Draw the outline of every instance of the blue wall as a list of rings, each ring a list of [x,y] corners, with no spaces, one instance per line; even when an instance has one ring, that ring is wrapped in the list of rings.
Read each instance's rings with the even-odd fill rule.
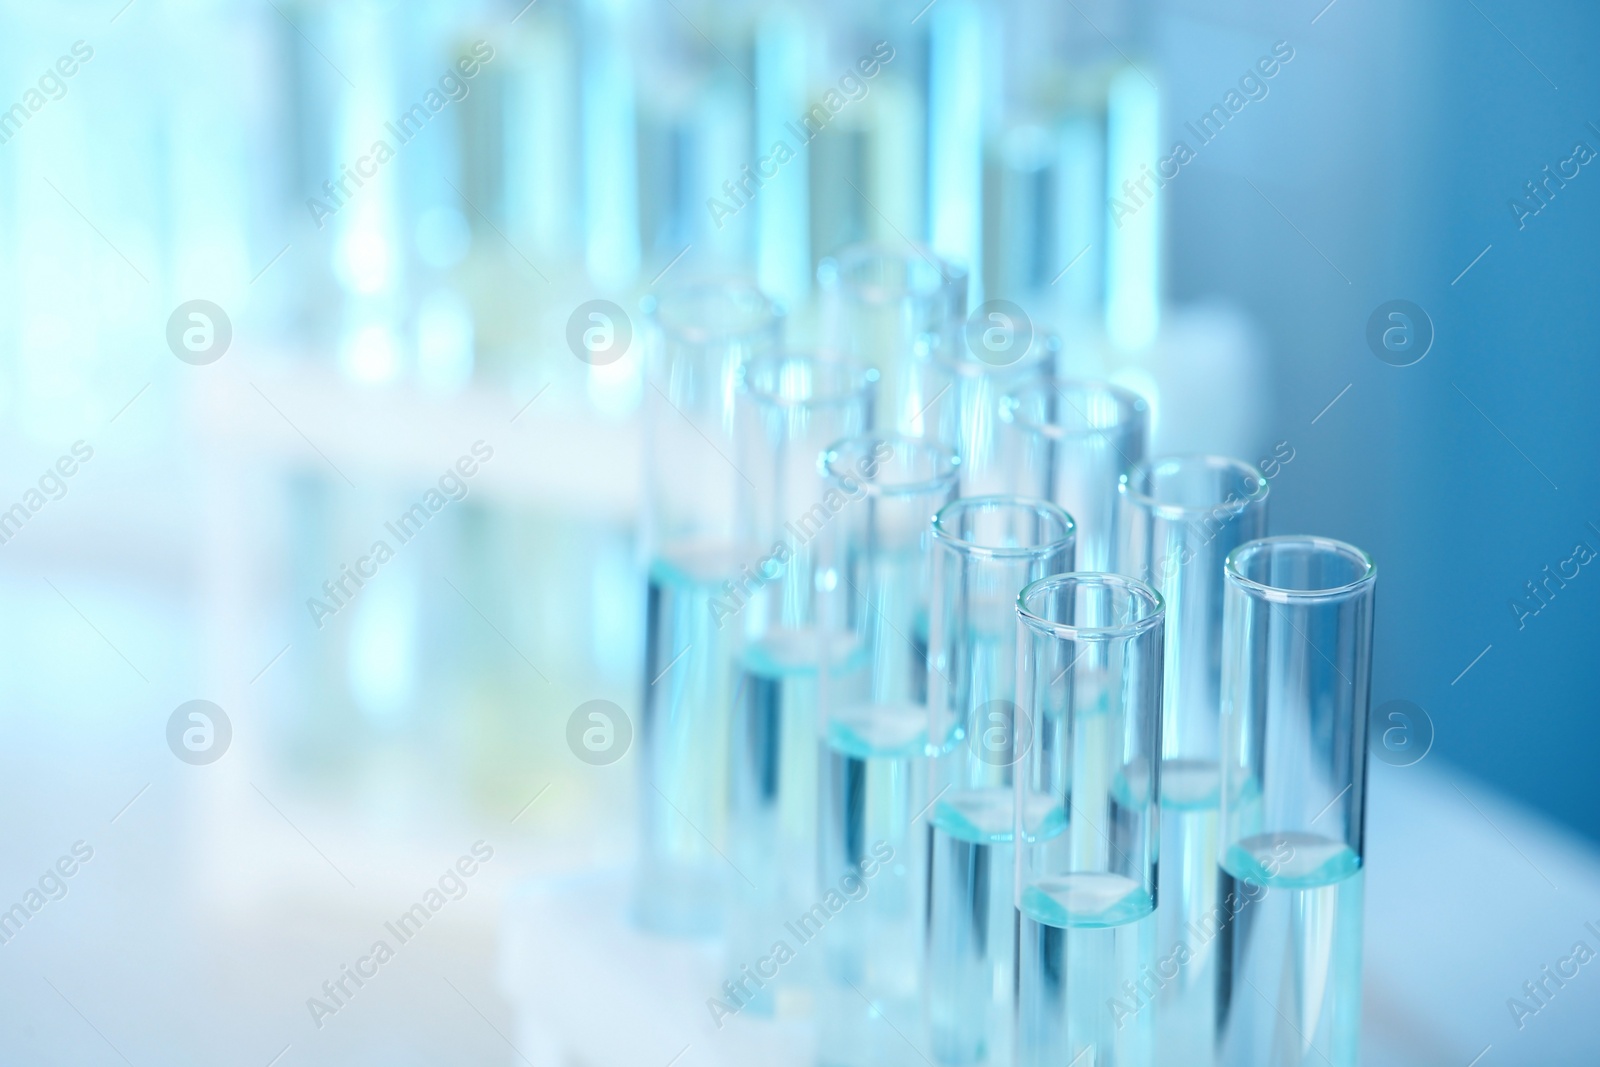
[[[1240,115],[1175,193],[1171,215],[1171,288],[1179,301],[1220,294],[1241,302],[1262,321],[1271,347],[1276,403],[1267,434],[1295,443],[1296,461],[1274,485],[1273,532],[1314,531],[1348,539],[1372,551],[1381,569],[1373,707],[1393,699],[1411,700],[1431,713],[1437,732],[1430,760],[1449,761],[1600,841],[1600,713],[1600,554],[1520,625],[1510,603],[1533,581],[1572,558],[1579,542],[1600,553],[1600,368],[1596,364],[1596,293],[1600,291],[1600,157],[1583,167],[1522,230],[1508,203],[1582,141],[1599,154],[1600,78],[1593,44],[1600,39],[1600,5],[1542,3],[1536,12],[1504,0],[1379,6],[1341,0],[1312,24],[1319,2],[1239,17],[1226,27],[1180,21],[1167,31],[1173,126],[1216,94],[1275,39],[1293,42],[1297,57],[1274,81],[1271,96]],[[1394,297],[1416,301],[1431,317],[1437,339],[1421,363],[1395,368],[1376,358],[1363,337],[1373,309]],[[1311,420],[1348,383],[1350,390],[1313,424]]]

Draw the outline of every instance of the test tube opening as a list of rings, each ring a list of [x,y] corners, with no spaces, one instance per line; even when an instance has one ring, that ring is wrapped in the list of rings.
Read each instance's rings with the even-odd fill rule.
[[[646,296],[642,303],[645,313],[661,330],[671,343],[693,346],[723,344],[771,334],[779,326],[783,315],[782,310],[748,278],[691,281],[660,294]]]
[[[877,371],[846,360],[827,359],[799,353],[785,352],[761,357],[750,361],[742,368],[741,383],[754,402],[769,408],[794,409],[839,406],[868,401],[878,379]]]
[[[1020,429],[1053,440],[1080,438],[1100,438],[1145,432],[1149,415],[1149,403],[1136,393],[1109,383],[1051,378],[1022,387],[1009,396],[1002,406],[1002,415]],[[1129,457],[1130,465],[1140,457]]]
[[[1363,550],[1344,542],[1315,536],[1284,536],[1259,539],[1237,549],[1225,560],[1229,580],[1254,595],[1282,603],[1305,603],[1350,598],[1369,588],[1377,576],[1376,565]]]
[[[1019,617],[1035,632],[1067,640],[1103,642],[1132,638],[1164,622],[1164,604],[1161,596],[1145,584],[1127,576],[1107,573],[1076,572],[1044,578],[1030,585],[1017,598]]]
[[[882,304],[906,300],[934,305],[959,318],[964,311],[968,278],[966,268],[937,256],[923,246],[912,244],[909,249],[870,243],[852,246],[823,261],[818,270],[819,282],[824,289],[840,291],[863,303]]]
[[[996,495],[964,498],[944,509],[934,519],[935,538],[954,549],[972,554],[993,557],[1013,557],[1037,553],[1040,549],[1070,547],[1076,529],[1074,519],[1063,509],[1045,501],[1025,497]]]
[[[1088,571],[1120,571],[1115,555],[1118,491],[1121,477],[1145,458],[1150,421],[1149,404],[1137,394],[1110,383],[1047,378],[1020,387],[1006,397],[1000,407],[1000,417],[1009,427],[1018,456],[1019,490],[1062,505],[1077,523],[1078,566]]]

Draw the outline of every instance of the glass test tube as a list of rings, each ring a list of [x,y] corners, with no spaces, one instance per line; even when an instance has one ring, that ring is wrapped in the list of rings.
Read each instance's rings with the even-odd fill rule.
[[[634,912],[637,923],[659,933],[697,934],[715,931],[721,922],[720,890],[726,865],[715,843],[723,840],[728,766],[727,740],[733,673],[741,631],[721,621],[713,609],[750,554],[739,545],[738,500],[741,477],[734,465],[734,394],[740,368],[747,359],[776,348],[781,324],[778,309],[749,282],[695,284],[667,292],[649,306],[645,400],[646,542],[649,552],[646,654],[640,724],[641,834]]]
[[[1227,556],[1222,672],[1222,804],[1220,907],[1227,916],[1219,936],[1218,1061],[1221,1065],[1351,1067],[1358,1062],[1367,730],[1376,567],[1362,550],[1331,539],[1295,535],[1246,542]]]
[[[1104,1067],[1145,1067],[1153,1062],[1156,1013],[1151,1001],[1158,984],[1155,931],[1164,604],[1159,594],[1134,578],[1105,573],[1072,573],[1047,577],[1027,587],[1018,598],[1020,712],[1032,735],[1016,784],[1018,946],[1017,1064],[1021,1067],[1052,1067],[1079,1062]]]
[[[1236,547],[1265,534],[1268,483],[1254,467],[1241,461],[1204,455],[1161,458],[1142,463],[1125,475],[1120,486],[1118,570],[1146,582],[1161,594],[1167,605],[1161,762],[1161,856],[1157,932],[1158,972],[1164,977],[1158,996],[1158,1062],[1206,1067],[1214,1063],[1217,911],[1217,874],[1220,790],[1220,724],[1224,559]]]
[[[1032,384],[1048,380],[1059,363],[1062,346],[1059,336],[1049,332],[1028,338],[1023,348],[1024,336],[1013,329],[1014,323],[997,325],[1013,340],[1008,347],[994,348],[962,342],[934,354],[931,372],[932,398],[929,411],[932,434],[955,450],[961,461],[961,496],[1017,493],[1026,490],[1021,480],[1027,461],[1025,440],[1003,424],[1001,408],[1006,397]]]
[[[1021,483],[1017,491],[1058,503],[1072,515],[1077,526],[1077,567],[1091,572],[1112,569],[1117,488],[1121,476],[1144,458],[1148,445],[1149,423],[1147,401],[1128,390],[1102,382],[1048,379],[1025,386],[1003,399],[1001,413],[1019,439]]]
[[[825,345],[876,368],[881,376],[880,399],[874,430],[925,436],[930,424],[928,409],[937,398],[929,361],[960,344],[966,312],[967,274],[965,268],[939,258],[920,246],[896,247],[865,244],[852,246],[834,258],[825,259],[818,268],[824,315],[823,334]]]
[[[921,1062],[902,1036],[919,1031],[926,847],[916,822],[926,811],[928,558],[932,516],[956,495],[958,462],[954,452],[924,440],[900,436],[865,435],[836,443],[823,458],[830,483],[845,501],[827,535],[830,557],[825,579],[833,623],[849,634],[866,665],[865,686],[825,688],[821,757],[820,889],[850,902],[828,921],[824,980],[818,1006],[820,1062],[858,1067]]]
[[[1016,597],[1030,582],[1074,567],[1074,526],[1071,517],[1054,505],[1026,498],[993,496],[961,498],[940,511],[933,525],[933,603],[931,607],[928,720],[931,761],[930,869],[927,937],[927,1023],[933,1061],[942,1064],[1010,1064],[1014,952],[1013,774],[1028,738],[1016,728],[1017,642]]]
[[[752,360],[743,367],[738,406],[738,462],[748,481],[741,485],[743,521],[750,553],[714,608],[722,625],[744,634],[733,701],[729,803],[730,904],[727,945],[731,975],[768,957],[784,926],[816,901],[818,706],[824,689],[854,691],[865,677],[859,651],[845,646],[849,636],[826,628],[817,535],[843,502],[825,481],[819,459],[832,441],[864,431],[870,419],[877,374],[852,363],[783,352]],[[790,1012],[791,992],[805,985],[803,965],[784,966],[770,981],[740,991],[740,1000],[758,1012]]]

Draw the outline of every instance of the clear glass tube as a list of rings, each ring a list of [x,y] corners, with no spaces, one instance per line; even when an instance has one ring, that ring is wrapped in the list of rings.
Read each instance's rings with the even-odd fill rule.
[[[1027,587],[1018,598],[1020,715],[1030,741],[1016,783],[1018,949],[1017,1064],[1021,1067],[1056,1067],[1077,1062],[1104,1067],[1144,1067],[1154,1062],[1155,1012],[1147,1007],[1158,981],[1155,934],[1164,605],[1160,594],[1132,577],[1100,573],[1071,573],[1048,577]]]
[[[817,744],[819,705],[824,689],[856,691],[865,683],[865,662],[843,633],[827,628],[818,536],[850,502],[826,483],[819,459],[833,441],[865,431],[871,415],[876,373],[852,363],[783,352],[750,361],[743,367],[738,406],[738,460],[745,477],[742,512],[750,555],[713,607],[722,625],[743,632],[730,728],[731,762],[728,801],[729,910],[727,948],[730,975],[767,957],[785,924],[815,901],[818,795]],[[742,1006],[760,1012],[788,1012],[791,992],[804,985],[806,966],[786,966],[758,989],[743,991]]]
[[[1216,906],[1220,788],[1220,725],[1224,560],[1233,549],[1265,534],[1268,482],[1250,463],[1216,456],[1180,456],[1147,460],[1125,475],[1120,486],[1118,570],[1146,582],[1161,594],[1166,604],[1161,766],[1161,855],[1157,933],[1158,962],[1170,959],[1157,996],[1159,1061],[1207,1067],[1214,1062],[1216,969],[1214,910]]]
[[[1021,493],[1057,502],[1072,515],[1077,526],[1077,565],[1085,571],[1104,571],[1112,569],[1118,486],[1121,476],[1144,459],[1148,447],[1149,409],[1145,399],[1125,389],[1102,382],[1049,379],[1024,386],[1004,399],[1001,414],[1019,437]]]
[[[1348,544],[1314,536],[1260,538],[1242,545],[1227,556],[1222,675],[1222,812],[1219,923],[1218,1062],[1223,1065],[1352,1067],[1358,1062],[1367,730],[1376,567],[1364,552]]]
[[[916,822],[926,811],[928,558],[932,515],[956,496],[958,461],[953,452],[920,438],[868,435],[836,443],[823,458],[830,484],[847,501],[827,534],[829,561],[819,586],[828,588],[831,624],[851,636],[850,650],[865,662],[865,684],[839,684],[831,676],[824,691],[818,865],[822,890],[850,902],[828,920],[824,980],[818,993],[819,1061],[863,1067],[920,1061],[903,1036],[919,1032],[926,843]]]
[[[881,376],[880,403],[873,430],[927,436],[931,422],[927,410],[937,398],[930,361],[961,344],[966,312],[968,274],[965,268],[939,258],[920,245],[856,245],[818,265],[818,278],[823,300],[823,343],[876,369]]]
[[[1030,385],[1050,379],[1059,363],[1063,343],[1053,332],[1031,337],[1031,326],[1025,345],[1013,344],[1023,351],[997,355],[985,350],[981,359],[969,345],[959,344],[935,355],[931,376],[932,397],[929,410],[930,433],[955,450],[961,461],[961,496],[1019,493],[1028,488],[1021,482],[1027,459],[1024,440],[1004,427],[1001,408],[1006,397]]]
[[[697,284],[668,292],[647,306],[645,411],[646,477],[645,542],[649,553],[646,652],[639,728],[641,825],[634,913],[639,925],[659,933],[690,934],[713,932],[721,921],[720,889],[727,866],[717,849],[725,834],[729,714],[739,630],[720,621],[713,606],[750,554],[742,546],[737,504],[743,477],[733,463],[735,431],[734,397],[740,368],[747,360],[777,347],[781,325],[779,310],[749,282]]]
[[[1012,775],[1026,739],[1016,732],[1017,639],[1016,598],[1029,582],[1073,568],[1075,527],[1068,513],[1047,502],[1015,497],[963,497],[939,511],[933,525],[932,605],[929,632],[930,865],[927,938],[927,1024],[933,1062],[953,1065],[1010,1063],[1014,952]]]

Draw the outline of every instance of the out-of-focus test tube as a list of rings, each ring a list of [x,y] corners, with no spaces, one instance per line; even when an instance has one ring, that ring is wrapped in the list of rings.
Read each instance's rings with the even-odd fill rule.
[[[877,368],[881,378],[874,430],[924,436],[932,423],[929,408],[938,399],[931,360],[960,344],[966,309],[967,275],[965,268],[940,259],[919,246],[897,248],[872,244],[855,246],[819,265],[818,276],[823,298],[823,345]]]
[[[1112,568],[1118,486],[1121,476],[1144,458],[1149,442],[1149,409],[1145,400],[1133,392],[1102,382],[1049,379],[1024,386],[1004,399],[1001,414],[1019,437],[1019,493],[1057,502],[1071,514],[1077,527],[1077,566],[1084,570],[1106,571]]]
[[[1027,750],[1015,782],[1018,931],[1017,1067],[1059,1067],[1076,1062],[1105,1067],[1145,1067],[1154,1062],[1156,955],[1155,929],[1164,604],[1159,594],[1134,578],[1106,573],[1072,573],[1047,577],[1027,587],[1018,598],[1020,715],[1029,732]]]
[[[850,901],[828,921],[823,978],[817,1012],[820,1063],[867,1066],[920,1062],[903,1037],[919,1030],[926,845],[915,823],[926,807],[928,557],[932,515],[956,496],[958,461],[953,451],[909,437],[866,435],[834,443],[823,460],[839,509],[825,533],[830,559],[820,584],[828,589],[832,624],[851,637],[850,649],[865,662],[865,685],[825,688],[821,757],[820,889]]]
[[[1014,497],[965,497],[941,509],[933,524],[932,599],[929,635],[930,868],[927,935],[927,1029],[934,1062],[953,1065],[1010,1063],[1014,949],[1013,775],[1029,734],[1017,728],[1017,596],[1026,585],[1045,576],[1073,569],[1074,529],[1071,517],[1051,503]]]
[[[1331,539],[1299,536],[1265,538],[1244,544],[1226,556],[1222,684],[1222,773],[1219,907],[1224,917],[1218,938],[1217,1062],[1228,1067],[1352,1067],[1358,1060],[1367,731],[1376,567],[1362,550]]]
[[[726,862],[714,843],[723,840],[727,790],[728,730],[734,668],[741,645],[739,627],[719,615],[743,566],[758,558],[742,541],[738,512],[743,475],[735,466],[735,399],[740,369],[747,360],[777,348],[780,313],[751,283],[722,284],[698,283],[665,293],[649,306],[646,406],[646,542],[650,551],[645,665],[641,719],[640,856],[633,912],[642,927],[664,933],[706,933],[719,927]]]
[[[635,70],[630,54],[629,3],[589,0],[577,6],[582,11],[579,102],[582,158],[585,263],[589,277],[602,288],[619,288],[632,282],[642,260],[638,165],[639,139]]]
[[[819,458],[832,441],[863,432],[870,417],[876,374],[853,363],[784,352],[757,359],[744,366],[739,399],[738,463],[745,476],[743,514],[750,551],[725,598],[713,606],[720,626],[744,632],[733,704],[728,824],[730,860],[728,938],[730,973],[767,956],[786,927],[816,901],[818,708],[824,692],[832,696],[859,693],[866,679],[865,662],[848,633],[827,629],[817,532],[830,520],[836,497],[824,480]],[[788,994],[803,984],[803,963],[782,968],[748,1003],[759,1012],[798,1010]]]
[[[1167,604],[1161,766],[1161,850],[1157,945],[1159,960],[1169,960],[1157,998],[1159,1062],[1207,1067],[1214,1062],[1218,859],[1220,784],[1220,721],[1224,561],[1230,551],[1265,533],[1268,483],[1251,464],[1216,456],[1163,457],[1139,464],[1123,478],[1120,488],[1118,570],[1143,580],[1159,592]]]
[[[1023,490],[1022,475],[1028,459],[1026,441],[1003,423],[1002,404],[1006,397],[1031,384],[1048,380],[1061,358],[1061,339],[1052,332],[1033,337],[1031,327],[1014,321],[1006,311],[994,311],[995,321],[976,324],[973,332],[979,336],[975,343],[959,343],[935,353],[929,381],[934,395],[929,410],[932,434],[956,451],[961,461],[961,496],[1016,493]],[[1000,339],[991,345],[984,339],[991,335]]]
[[[977,0],[956,0],[936,5],[928,10],[927,110],[939,118],[928,125],[928,201],[929,243],[939,252],[971,267],[973,291],[968,296],[973,303],[981,300],[983,236],[983,137],[986,103],[985,83],[992,61],[988,41],[992,11]]]

